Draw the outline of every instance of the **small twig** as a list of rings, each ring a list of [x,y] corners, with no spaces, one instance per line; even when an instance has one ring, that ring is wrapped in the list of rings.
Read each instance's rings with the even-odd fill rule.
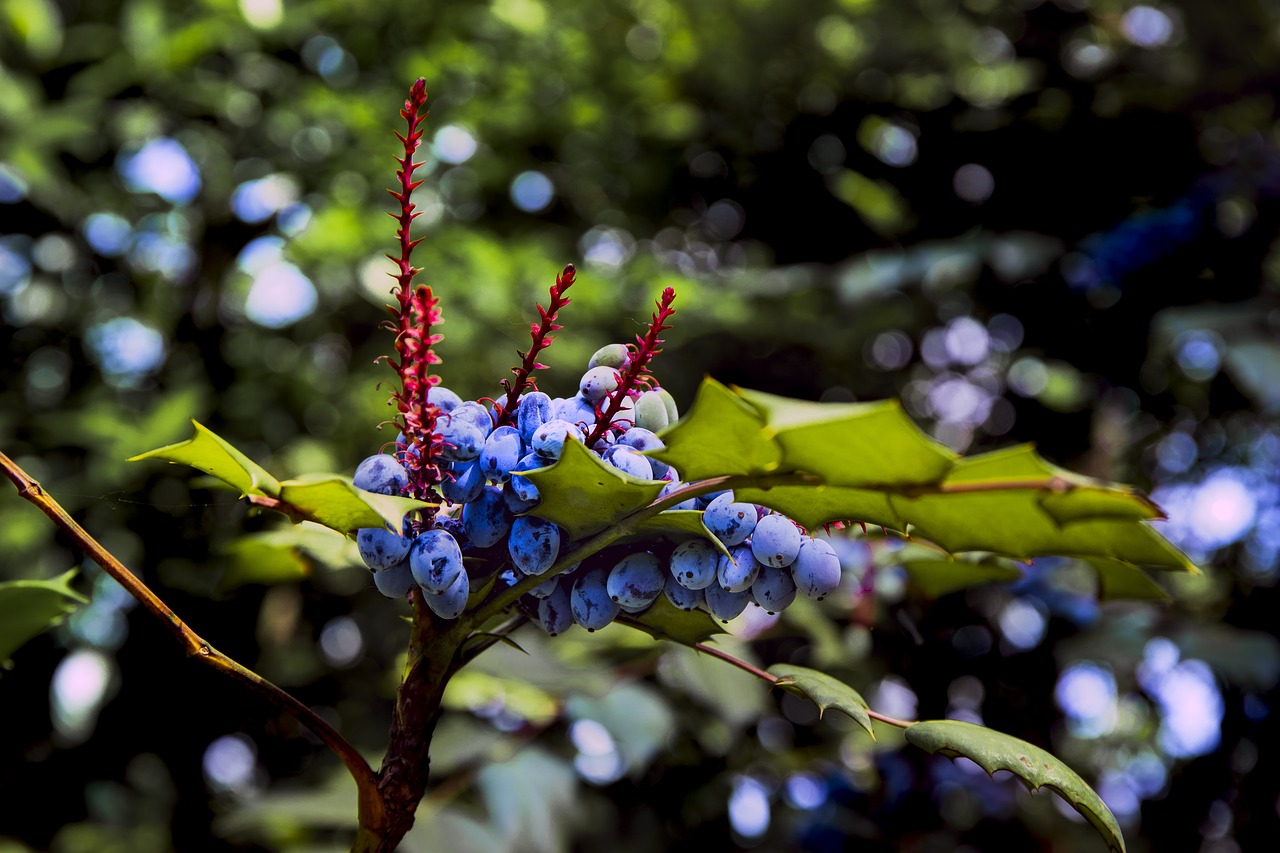
[[[726,652],[703,643],[696,643],[693,648],[724,661],[768,683],[772,686],[777,686],[781,679],[757,667]],[[867,708],[866,712],[870,718],[900,728],[907,728],[914,725],[914,721],[906,721],[883,714]]]
[[[0,465],[22,498],[32,503],[75,541],[83,551],[169,629],[188,655],[241,683],[312,730],[340,759],[354,778],[359,789],[359,806],[362,816],[370,809],[380,809],[374,772],[359,752],[325,720],[295,697],[216,649],[191,629],[177,614],[130,570],[77,523],[43,487],[5,454],[0,451]]]
[[[620,374],[618,387],[609,393],[606,406],[601,412],[596,425],[584,443],[591,448],[610,429],[631,391],[652,381],[652,377],[648,376],[648,362],[662,351],[659,347],[664,341],[657,336],[670,327],[664,323],[675,311],[671,306],[675,297],[674,287],[667,287],[662,293],[645,335],[636,337],[636,344],[628,346],[632,350],[630,363]]]

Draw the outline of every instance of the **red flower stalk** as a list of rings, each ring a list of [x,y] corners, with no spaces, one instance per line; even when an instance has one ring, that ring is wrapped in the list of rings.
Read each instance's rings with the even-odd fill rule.
[[[636,343],[627,345],[630,352],[630,361],[626,369],[620,372],[619,386],[606,397],[607,401],[595,427],[584,443],[590,448],[612,427],[614,419],[621,409],[624,401],[634,390],[651,385],[653,380],[648,368],[649,360],[661,352],[660,345],[665,342],[657,336],[670,327],[664,323],[676,311],[670,307],[675,297],[674,287],[667,287],[656,304],[658,309],[651,317],[651,321],[645,335],[636,337]]]
[[[538,353],[549,346],[554,339],[552,332],[562,329],[556,322],[559,310],[572,301],[563,295],[575,281],[576,270],[573,264],[568,264],[557,277],[555,283],[549,290],[550,300],[548,309],[538,304],[539,322],[530,324],[532,343],[527,353],[517,350],[517,354],[522,360],[521,366],[510,369],[515,375],[515,382],[503,378],[501,384],[506,392],[506,400],[495,405],[497,417],[495,427],[509,423],[514,415],[520,394],[527,390],[537,390],[536,381],[532,376],[533,371],[548,368],[537,361]]]
[[[407,134],[395,133],[403,146],[403,156],[396,158],[399,188],[387,190],[400,204],[400,213],[388,213],[398,224],[396,234],[399,244],[399,257],[387,255],[397,266],[397,272],[389,273],[396,281],[391,292],[398,304],[387,307],[394,318],[388,325],[396,334],[395,342],[396,358],[387,360],[398,376],[401,386],[391,394],[390,404],[395,405],[399,414],[394,422],[404,435],[403,446],[397,446],[409,476],[409,490],[413,497],[425,499],[430,489],[442,479],[435,457],[442,440],[434,431],[439,408],[428,401],[428,391],[440,382],[440,377],[430,374],[430,366],[441,362],[432,349],[444,336],[431,330],[443,321],[437,299],[428,285],[415,285],[412,280],[421,270],[412,265],[411,254],[423,238],[410,239],[412,221],[420,215],[411,199],[412,193],[423,181],[413,181],[413,173],[422,164],[412,161],[423,134],[418,124],[427,116],[423,108],[427,98],[425,80],[420,78],[415,82],[400,114],[407,124]]]

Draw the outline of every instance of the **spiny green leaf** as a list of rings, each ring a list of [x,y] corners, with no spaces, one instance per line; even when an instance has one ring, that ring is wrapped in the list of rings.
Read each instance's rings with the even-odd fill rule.
[[[1119,599],[1168,601],[1171,596],[1141,569],[1127,562],[1099,557],[1091,557],[1086,560],[1098,575],[1099,581],[1098,597],[1103,600],[1115,600]]]
[[[657,639],[664,639],[691,647],[710,638],[715,634],[724,633],[724,628],[704,610],[684,611],[672,605],[665,595],[661,595],[644,613],[636,615],[621,613],[616,621],[647,633]]]
[[[271,475],[229,443],[193,419],[195,435],[186,441],[153,450],[131,457],[129,461],[135,461],[155,458],[174,463],[188,465],[220,479],[239,491],[241,496],[252,495],[279,497],[280,483]]]
[[[571,439],[565,442],[561,458],[550,466],[526,472],[518,472],[513,476],[524,476],[537,487],[542,500],[528,513],[555,523],[567,531],[571,540],[577,540],[607,528],[634,512],[652,503],[664,486],[663,482],[644,480],[628,475],[609,465],[585,447],[582,442]]]
[[[1102,800],[1077,774],[1050,753],[1020,739],[970,723],[956,720],[936,720],[916,723],[905,730],[905,737],[911,743],[933,754],[940,753],[949,757],[964,756],[974,761],[991,775],[1001,769],[1013,772],[1033,792],[1042,787],[1048,787],[1056,791],[1074,807],[1100,834],[1110,849],[1124,853],[1125,845],[1122,833],[1114,817]]]
[[[674,534],[683,538],[688,535],[704,538],[723,555],[730,556],[727,547],[705,527],[702,519],[703,513],[699,510],[668,510],[646,520],[639,526],[635,535],[620,540],[624,543],[633,539],[650,540],[657,536]]]
[[[1026,474],[1022,454],[1000,451],[960,461],[934,493],[916,496],[894,495],[889,499],[895,511],[913,526],[912,532],[925,537],[954,553],[962,551],[988,551],[1019,559],[1051,555],[1107,557],[1164,569],[1197,571],[1189,559],[1153,529],[1129,512],[1133,504],[1126,504],[1126,513],[1116,516],[1092,516],[1060,523],[1043,506],[1044,489],[1020,485]]]
[[[768,507],[782,513],[812,531],[829,522],[851,520],[904,532],[907,522],[896,511],[887,493],[871,490],[819,485],[815,486],[773,486],[765,489],[748,487],[734,488],[735,499]]]
[[[946,474],[958,458],[954,452],[924,434],[906,414],[896,400],[867,403],[827,404],[795,400],[751,390],[734,388],[737,393],[760,412],[766,421],[765,435],[774,437],[782,453],[779,469],[818,472],[827,486],[858,487],[936,482]]]
[[[88,600],[69,586],[77,571],[71,570],[52,580],[14,580],[0,583],[0,664],[9,664],[12,653],[29,640],[51,627],[60,623],[66,615]]]
[[[775,664],[767,671],[779,679],[775,685],[797,695],[808,698],[818,706],[820,715],[828,709],[833,708],[844,713],[864,728],[871,737],[875,738],[867,703],[856,690],[831,676],[816,670],[788,664]]]
[[[992,559],[977,561],[954,559],[920,559],[903,561],[901,565],[908,575],[911,588],[929,598],[936,598],[954,591],[985,583],[1016,581],[1022,577],[1022,572],[1009,562]]]
[[[734,474],[763,473],[776,470],[781,460],[781,449],[764,433],[765,421],[760,412],[722,384],[708,377],[700,385],[691,408],[681,420],[660,435],[667,447],[646,454],[674,466],[686,482]]]
[[[350,479],[341,475],[317,474],[280,483],[280,499],[304,518],[343,533],[356,529],[388,526],[395,531],[400,531],[405,515],[414,510],[429,507],[434,504],[403,497],[377,494],[354,487]]]

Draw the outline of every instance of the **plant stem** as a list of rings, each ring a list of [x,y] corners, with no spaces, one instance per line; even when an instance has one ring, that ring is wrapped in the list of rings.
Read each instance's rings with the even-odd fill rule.
[[[160,598],[140,579],[77,523],[43,487],[4,453],[0,451],[0,465],[22,498],[34,504],[62,530],[70,536],[85,553],[168,628],[185,650],[187,655],[239,682],[312,730],[339,758],[358,784],[361,821],[378,819],[382,809],[377,790],[377,780],[370,766],[356,749],[325,720],[295,697],[216,649],[196,633]]]
[[[698,643],[693,646],[696,650],[710,655],[728,663],[768,683],[772,686],[776,686],[781,679],[755,666],[720,649],[715,648],[704,643]],[[867,708],[866,712],[871,719],[878,720],[889,725],[904,729],[914,725],[914,721],[907,721],[892,717]]]

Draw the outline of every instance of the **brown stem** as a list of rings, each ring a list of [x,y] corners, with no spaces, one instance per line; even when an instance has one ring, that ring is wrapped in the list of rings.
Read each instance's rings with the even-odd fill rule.
[[[41,485],[1,451],[0,465],[20,496],[35,505],[78,544],[82,550],[168,628],[188,655],[239,682],[312,730],[341,760],[358,785],[361,822],[378,819],[381,807],[373,771],[360,753],[327,722],[298,699],[214,648],[194,631],[161,599],[132,572],[76,522]]]
[[[749,663],[721,650],[703,643],[697,643],[693,647],[697,650],[722,660],[774,686],[778,684],[779,678]],[[883,714],[867,708],[866,712],[870,718],[900,728],[907,728],[915,724],[911,721],[906,721]]]

